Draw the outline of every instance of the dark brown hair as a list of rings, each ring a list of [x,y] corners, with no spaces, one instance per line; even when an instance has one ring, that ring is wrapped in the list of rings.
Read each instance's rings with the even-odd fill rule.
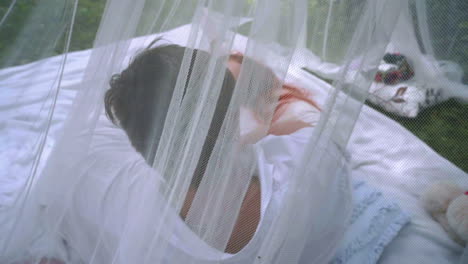
[[[171,45],[155,47],[150,47],[159,40],[155,40],[150,46],[138,55],[122,73],[113,76],[110,82],[110,88],[105,95],[105,110],[110,120],[124,129],[136,150],[141,153],[149,164],[153,163],[163,128],[164,123],[175,86],[186,48],[176,45]],[[229,56],[241,64],[247,62],[256,69],[256,81],[262,80],[262,84],[257,92],[258,96],[249,102],[252,109],[256,110],[257,117],[266,120],[271,120],[273,112],[273,122],[280,116],[291,100],[298,99],[307,102],[318,109],[320,109],[312,99],[307,91],[294,86],[281,84],[271,69],[239,53]],[[197,185],[204,173],[221,128],[223,121],[228,109],[236,82],[231,72],[226,69],[225,76],[212,120],[192,182]],[[206,52],[199,50],[193,50],[192,56],[185,87],[184,96],[196,58],[208,61],[210,55]],[[284,92],[278,98],[274,98],[272,90],[282,88]],[[279,104],[271,104],[272,100],[279,100]]]
[[[149,164],[153,163],[163,128],[164,123],[185,52],[185,48],[175,45],[167,45],[158,47],[148,48],[139,54],[122,73],[113,76],[110,82],[110,88],[105,95],[105,110],[107,115],[112,122],[121,126],[125,131],[136,150],[141,153]],[[235,81],[231,73],[227,69],[210,127],[202,151],[192,182],[197,186],[204,173],[207,163],[215,144],[230,102],[235,85]],[[187,80],[189,80],[195,59],[199,56],[209,57],[208,53],[198,50],[194,50]]]

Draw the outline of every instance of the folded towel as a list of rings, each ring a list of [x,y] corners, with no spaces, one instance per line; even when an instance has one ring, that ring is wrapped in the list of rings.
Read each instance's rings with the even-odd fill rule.
[[[377,191],[360,181],[353,184],[354,206],[352,214],[349,223],[349,227],[346,232],[341,244],[334,258],[331,262],[333,264],[340,264],[344,263],[349,264],[369,264],[376,263],[380,257],[384,249],[395,237],[404,225],[408,223],[410,219],[400,208],[396,203],[394,203]]]

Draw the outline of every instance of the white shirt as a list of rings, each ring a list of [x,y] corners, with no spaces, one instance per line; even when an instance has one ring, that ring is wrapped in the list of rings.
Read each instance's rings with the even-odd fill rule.
[[[94,143],[89,153],[76,169],[76,173],[80,178],[75,189],[70,206],[57,230],[66,243],[66,252],[58,252],[63,246],[43,255],[69,256],[73,263],[79,259],[86,262],[93,258],[98,263],[108,263],[115,255],[113,248],[117,248],[119,239],[128,235],[124,232],[129,215],[139,203],[132,201],[140,196],[140,191],[148,185],[148,180],[155,176],[154,170],[145,164],[144,160],[131,146],[123,130],[108,124],[96,129]],[[255,258],[262,241],[278,211],[286,189],[289,175],[292,167],[312,133],[313,128],[304,128],[290,135],[282,136],[267,136],[255,145],[261,191],[261,218],[255,234],[249,243],[239,252],[233,255],[221,252],[204,243],[184,222],[176,213],[170,220],[174,225],[168,245],[164,253],[168,263],[175,263],[174,259],[182,260],[184,256],[198,263],[208,263],[221,257],[225,263],[251,263]],[[51,196],[42,202],[47,205],[51,200],[56,205],[62,203]],[[145,252],[145,245],[135,245],[138,251]],[[149,219],[158,219],[158,215],[143,215]],[[142,237],[140,241],[151,241],[151,237]],[[46,216],[45,221],[53,221],[51,214]],[[137,215],[130,215],[130,218],[139,219]],[[49,207],[49,212],[55,210]],[[156,194],[153,199],[158,199]]]

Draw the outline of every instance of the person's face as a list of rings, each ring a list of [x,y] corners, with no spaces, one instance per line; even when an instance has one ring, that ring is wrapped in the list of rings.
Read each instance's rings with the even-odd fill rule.
[[[260,96],[256,101],[255,105],[256,109],[252,109],[252,107],[242,106],[240,112],[240,118],[241,138],[244,143],[254,143],[265,136],[268,130],[268,126],[264,120],[260,117],[259,113],[263,111],[268,111],[262,108],[267,108],[267,104],[263,101],[269,96]],[[243,55],[240,53],[232,53],[229,57],[227,64],[227,66],[236,81],[237,81],[239,77],[243,60]]]
[[[309,109],[315,109],[308,112],[314,112],[320,109],[308,96],[306,92],[291,86],[283,86],[272,71],[265,67],[267,75],[264,77],[269,84],[263,92],[257,96],[254,103],[242,108],[240,117],[242,134],[254,134],[252,143],[269,133],[277,135],[288,134],[308,125],[299,119],[291,121],[288,125],[291,129],[285,129],[281,127],[282,122],[276,122],[281,116],[288,117],[295,116],[294,111],[288,114],[291,103],[302,101],[309,105]],[[244,57],[241,53],[232,53],[229,57],[227,67],[237,82],[239,76]]]
[[[243,59],[243,55],[240,53],[234,53],[230,55],[228,61],[228,68],[232,74],[236,82],[239,76]]]
[[[238,52],[233,52],[229,57],[228,61],[227,66],[229,70],[232,74],[235,80],[237,81],[239,77],[243,60],[244,59],[243,54]],[[270,91],[275,93],[268,94],[271,96],[264,94],[263,95],[264,99],[272,99],[271,95],[276,97],[275,98],[279,97],[282,94],[280,81],[275,77],[274,73],[265,66],[262,67],[266,68],[262,71],[266,73],[270,72],[269,74],[265,76],[265,79],[269,79],[269,83],[270,81],[271,87],[269,84]],[[272,80],[269,78],[273,78],[273,80]]]

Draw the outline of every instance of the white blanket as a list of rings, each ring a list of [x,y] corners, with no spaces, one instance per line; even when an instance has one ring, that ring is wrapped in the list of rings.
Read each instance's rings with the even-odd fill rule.
[[[411,214],[412,223],[404,228],[400,234],[385,250],[380,263],[398,263],[402,261],[409,263],[443,264],[455,263],[463,249],[449,239],[441,227],[424,212],[418,200],[419,193],[432,181],[452,179],[468,186],[468,175],[439,155],[397,123],[368,107],[364,107],[359,118],[348,146],[349,151],[352,155],[352,174],[355,178],[366,181],[399,202],[402,208]],[[53,94],[52,86],[62,57],[58,56],[26,65],[0,70],[0,86],[2,90],[0,101],[0,143],[3,147],[0,151],[0,208],[11,203],[15,193],[25,180],[22,176],[27,175],[34,160],[39,138],[47,122],[47,115],[51,109]],[[76,84],[81,80],[90,52],[82,51],[69,54],[64,74],[63,87],[60,92],[45,147],[44,158],[50,152],[76,93]],[[332,87],[312,75],[303,72],[288,77],[313,91],[318,102],[322,102]],[[27,89],[28,83],[34,84]]]
[[[424,210],[419,200],[420,193],[432,182],[444,180],[454,181],[468,189],[468,174],[463,171],[437,153],[410,132],[396,122],[369,107],[364,106],[357,121],[347,148],[351,155],[351,174],[353,178],[365,181],[383,192],[386,197],[396,200],[405,211],[410,214],[411,223],[402,229],[397,237],[385,250],[379,262],[383,264],[399,263],[402,259],[406,263],[427,263],[442,264],[457,263],[463,250],[459,245],[452,241],[438,223],[433,220]],[[322,103],[327,91],[333,88],[314,76],[305,72],[291,71],[290,80],[310,89],[318,96],[318,101]]]
[[[400,125],[368,107],[364,107],[348,145],[349,151],[353,154],[352,163],[352,174],[355,178],[365,180],[382,191],[389,197],[397,199],[403,209],[411,215],[412,222],[404,228],[392,243],[385,250],[380,263],[398,263],[402,261],[406,263],[436,263],[443,264],[456,263],[463,249],[457,244],[452,241],[438,223],[433,220],[423,209],[419,200],[419,194],[432,182],[442,180],[450,180],[458,182],[464,186],[468,186],[468,175],[451,163],[437,154],[429,147]]]

